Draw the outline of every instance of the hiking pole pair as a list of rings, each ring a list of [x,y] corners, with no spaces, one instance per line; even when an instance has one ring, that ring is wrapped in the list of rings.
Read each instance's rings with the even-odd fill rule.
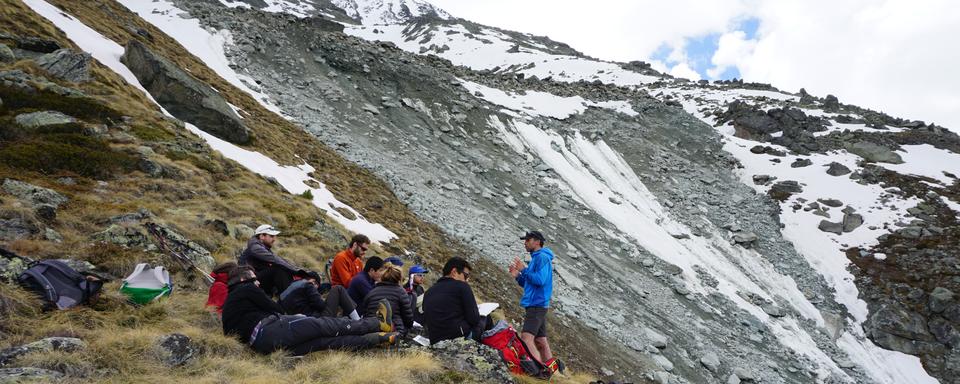
[[[186,269],[192,270],[200,274],[204,282],[208,287],[212,285],[214,281],[213,277],[210,276],[209,273],[199,268],[187,257],[184,254],[173,249],[167,244],[167,238],[162,233],[158,225],[152,222],[149,222],[144,224],[150,234],[154,236],[158,245],[161,250],[169,255]],[[175,240],[170,240],[173,242],[180,248],[187,248],[187,246]]]

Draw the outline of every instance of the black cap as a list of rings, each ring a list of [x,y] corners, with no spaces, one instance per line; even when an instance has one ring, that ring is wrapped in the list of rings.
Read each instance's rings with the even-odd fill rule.
[[[302,270],[297,271],[296,275],[297,275],[304,279],[309,279],[311,278],[317,280],[318,282],[322,281],[320,274],[318,272],[312,271]]]
[[[520,238],[521,240],[532,239],[530,238],[536,239],[542,242],[545,242],[545,239],[541,232],[537,231],[528,231],[524,236]]]

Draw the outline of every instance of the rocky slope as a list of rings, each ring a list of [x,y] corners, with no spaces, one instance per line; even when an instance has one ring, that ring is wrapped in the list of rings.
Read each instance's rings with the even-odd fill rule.
[[[548,39],[495,29],[460,20],[415,2],[205,1],[121,1],[123,8],[106,0],[97,8],[60,2],[72,14],[83,14],[89,26],[100,12],[116,15],[124,32],[101,32],[120,43],[168,34],[215,73],[382,180],[409,209],[473,249],[488,263],[483,289],[506,305],[516,298],[502,272],[506,261],[522,253],[515,236],[530,227],[543,230],[557,255],[558,351],[602,375],[671,382],[924,382],[956,380],[958,343],[956,235],[958,136],[935,125],[902,120],[826,98],[780,91],[768,85],[736,82],[694,83],[656,73],[643,63],[610,63],[592,59]],[[299,144],[277,156],[292,142],[253,126],[253,137],[269,135],[271,145],[253,144],[264,153],[286,163],[320,144]],[[376,203],[350,205],[403,240],[414,233],[405,223],[383,220]],[[347,203],[370,193],[364,188],[331,189]],[[311,176],[337,183],[314,161]],[[261,107],[232,101],[241,116]],[[230,158],[233,147],[206,140]],[[349,224],[349,216],[327,211],[335,220]],[[151,32],[133,17],[126,7],[151,25]],[[234,159],[257,173],[255,166],[241,156]],[[605,352],[605,363],[584,347]],[[590,342],[563,340],[583,336]],[[438,261],[430,251],[417,253]]]

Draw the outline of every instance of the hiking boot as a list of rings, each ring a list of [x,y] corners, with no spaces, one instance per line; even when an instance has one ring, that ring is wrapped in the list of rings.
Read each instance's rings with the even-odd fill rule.
[[[564,363],[560,360],[556,358],[552,358],[544,363],[547,369],[553,373],[557,372],[564,373],[565,367]]]
[[[383,299],[378,302],[378,308],[376,314],[378,320],[380,324],[380,330],[383,332],[394,332],[394,327],[392,317],[392,310],[389,302]]]
[[[380,347],[388,347],[394,344],[398,341],[398,333],[394,332],[378,332],[364,335],[363,338],[367,341]]]

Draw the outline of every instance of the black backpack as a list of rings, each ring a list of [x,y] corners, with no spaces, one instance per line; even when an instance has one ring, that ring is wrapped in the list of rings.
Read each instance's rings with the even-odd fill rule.
[[[23,287],[40,295],[45,301],[44,309],[66,309],[86,302],[98,294],[103,285],[103,281],[89,279],[72,268],[62,261],[58,260],[41,260],[30,264],[29,268],[18,277],[18,281]]]

